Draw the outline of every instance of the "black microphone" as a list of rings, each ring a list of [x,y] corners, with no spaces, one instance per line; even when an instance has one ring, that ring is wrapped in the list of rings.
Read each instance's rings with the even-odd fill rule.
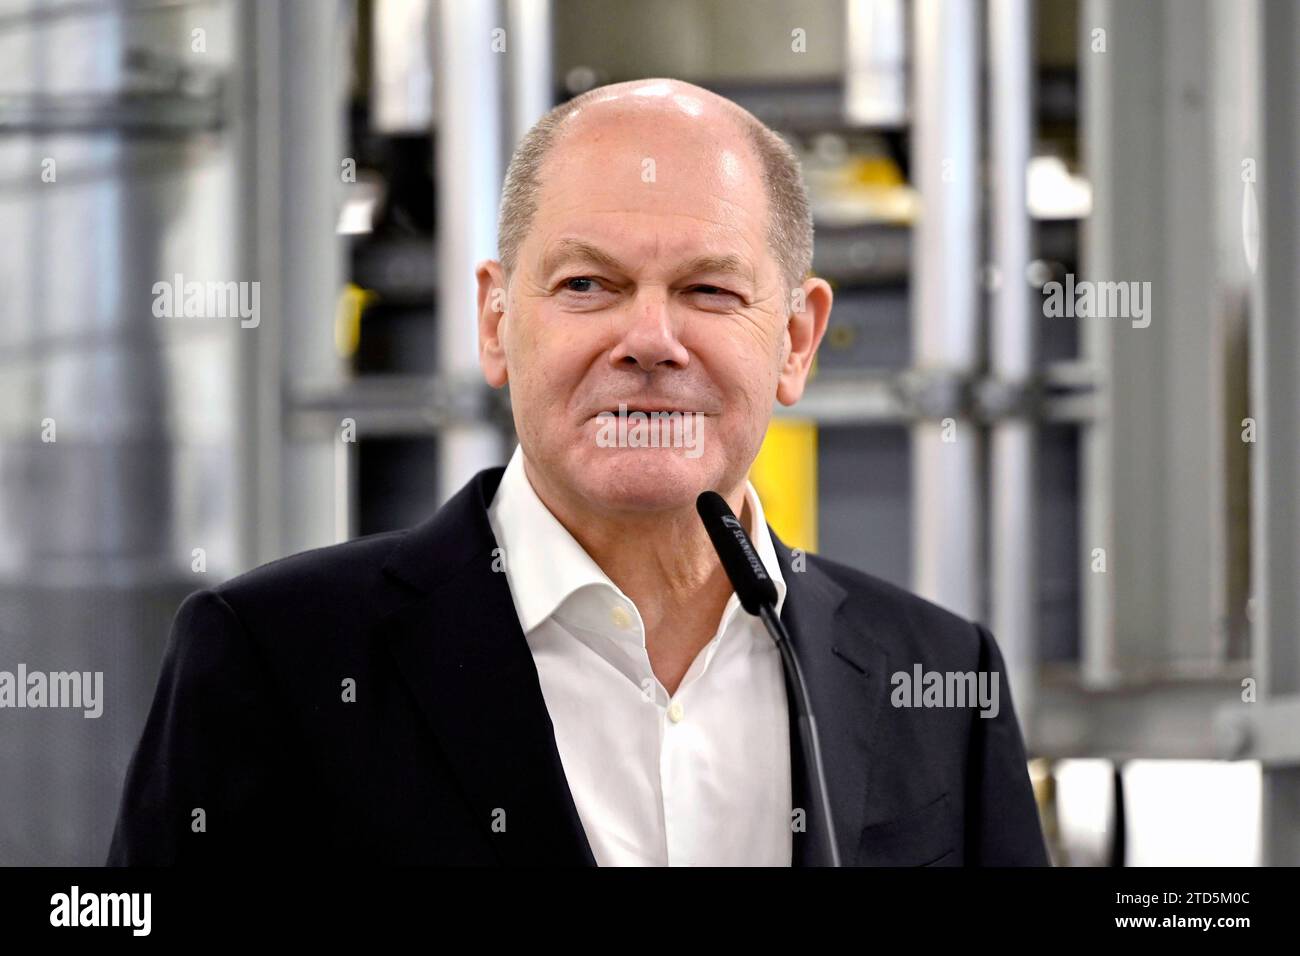
[[[760,617],[779,650],[787,684],[792,696],[803,752],[811,763],[813,788],[818,810],[824,823],[825,852],[832,866],[841,866],[815,721],[808,700],[806,686],[787,632],[776,611],[778,595],[775,585],[762,563],[740,520],[736,517],[723,497],[714,491],[705,491],[697,497],[697,510],[723,567],[745,612]]]
[[[697,509],[725,571],[730,580],[743,608],[752,615],[759,615],[761,607],[765,604],[775,607],[778,597],[775,584],[767,573],[739,519],[735,516],[722,496],[712,491],[705,491],[697,499]]]

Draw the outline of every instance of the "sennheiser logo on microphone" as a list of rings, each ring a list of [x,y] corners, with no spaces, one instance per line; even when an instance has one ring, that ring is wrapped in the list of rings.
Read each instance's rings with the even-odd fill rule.
[[[722,523],[731,529],[733,534],[740,546],[750,567],[759,579],[767,580],[765,569],[753,548],[741,523],[734,515],[722,515]]]

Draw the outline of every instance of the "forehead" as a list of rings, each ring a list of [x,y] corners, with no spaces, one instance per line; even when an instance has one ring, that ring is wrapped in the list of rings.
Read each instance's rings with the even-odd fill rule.
[[[658,115],[642,111],[605,117],[580,116],[569,122],[542,166],[536,213],[528,241],[535,257],[549,257],[576,236],[616,254],[635,258],[680,259],[702,255],[738,256],[755,262],[766,253],[767,199],[758,162],[742,129],[729,119]]]

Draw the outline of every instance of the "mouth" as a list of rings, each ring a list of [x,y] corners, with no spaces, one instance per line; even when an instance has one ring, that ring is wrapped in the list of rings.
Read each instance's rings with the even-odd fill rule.
[[[590,417],[595,418],[605,415],[617,417],[621,415],[628,415],[639,412],[646,415],[659,414],[679,414],[683,415],[708,414],[697,409],[663,405],[639,405],[637,406],[624,406],[620,408],[608,408],[597,411]]]

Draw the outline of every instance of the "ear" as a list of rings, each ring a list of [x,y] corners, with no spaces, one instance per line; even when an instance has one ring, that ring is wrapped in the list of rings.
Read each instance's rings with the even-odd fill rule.
[[[788,317],[786,332],[787,352],[781,368],[776,397],[783,405],[791,406],[801,398],[817,350],[826,331],[832,306],[833,294],[830,285],[823,279],[811,277],[791,291],[791,301],[787,303]]]
[[[488,259],[479,263],[476,269],[478,320],[478,339],[480,363],[486,382],[493,388],[501,388],[508,380],[505,351],[502,340],[507,294],[503,269],[497,260]]]

